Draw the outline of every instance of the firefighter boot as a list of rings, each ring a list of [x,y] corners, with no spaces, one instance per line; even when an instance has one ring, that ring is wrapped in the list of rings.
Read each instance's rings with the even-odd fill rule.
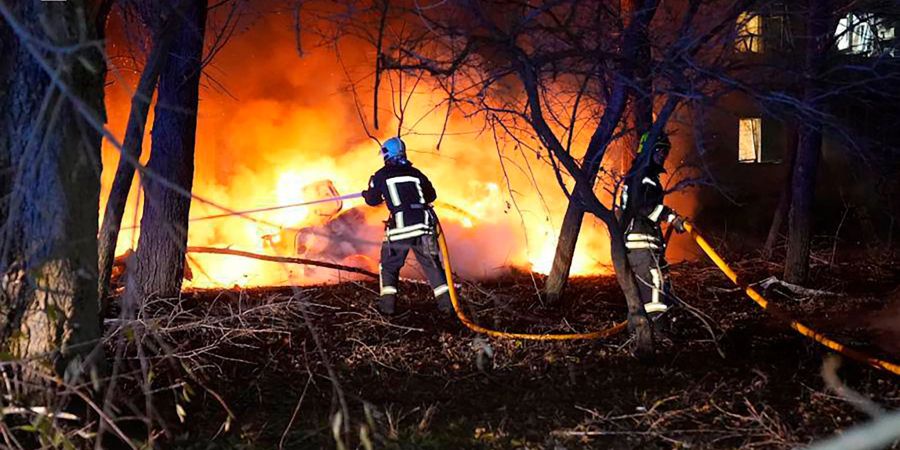
[[[385,315],[393,315],[395,312],[396,295],[392,294],[387,294],[380,297],[378,301],[378,308],[381,313]]]
[[[449,315],[453,313],[453,308],[449,293],[444,293],[437,297],[437,305],[438,309],[442,314]]]

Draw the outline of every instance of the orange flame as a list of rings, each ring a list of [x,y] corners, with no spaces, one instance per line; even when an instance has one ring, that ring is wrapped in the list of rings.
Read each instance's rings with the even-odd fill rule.
[[[291,27],[280,18],[274,18],[233,38],[208,69],[230,90],[226,93],[207,85],[202,86],[198,122],[194,193],[236,210],[315,200],[316,190],[303,188],[326,179],[340,195],[365,190],[370,175],[382,165],[377,144],[365,136],[341,67],[329,49],[313,50],[300,58],[296,55]],[[494,140],[477,118],[452,116],[440,150],[434,148],[444,124],[445,107],[437,106],[442,94],[428,90],[422,81],[405,114],[407,127],[415,123],[414,133],[403,129],[411,161],[432,179],[439,196],[435,207],[446,229],[457,270],[467,277],[493,276],[512,266],[547,273],[552,262],[558,231],[567,202],[548,163],[527,152],[504,152],[505,178]],[[386,209],[365,207],[360,200],[344,201],[341,214],[330,216],[311,206],[258,213],[252,216],[273,226],[235,217],[190,223],[189,245],[228,247],[256,252],[297,254],[376,270]],[[192,254],[188,257],[195,278],[185,286],[196,287],[302,284],[336,280],[337,273],[298,266],[281,268],[275,263],[218,255]],[[587,219],[578,243],[572,273],[580,276],[608,272],[608,237],[605,229],[597,220]],[[112,66],[107,101],[111,130],[122,136],[135,77],[125,77]],[[126,229],[139,222],[133,205],[138,199],[136,187],[130,196],[117,248],[118,254],[133,246],[136,231]],[[103,152],[103,199],[107,195],[118,157],[116,150],[106,143]],[[194,200],[191,217],[220,214],[221,210]],[[378,133],[382,140],[396,133],[398,120],[391,118]],[[355,67],[368,70],[364,52],[354,48]],[[389,110],[380,112],[383,123],[391,115]]]

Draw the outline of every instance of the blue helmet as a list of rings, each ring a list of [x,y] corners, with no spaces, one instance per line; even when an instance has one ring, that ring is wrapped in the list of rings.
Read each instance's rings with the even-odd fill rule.
[[[406,147],[404,142],[398,137],[392,137],[383,143],[381,149],[381,154],[385,161],[395,164],[402,164],[407,162],[406,153]]]

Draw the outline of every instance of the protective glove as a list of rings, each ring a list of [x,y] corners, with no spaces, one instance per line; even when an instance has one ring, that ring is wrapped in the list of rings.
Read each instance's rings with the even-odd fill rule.
[[[671,224],[678,233],[683,233],[686,231],[684,226],[685,220],[684,218],[680,216],[676,216],[676,217],[672,222],[671,220]]]

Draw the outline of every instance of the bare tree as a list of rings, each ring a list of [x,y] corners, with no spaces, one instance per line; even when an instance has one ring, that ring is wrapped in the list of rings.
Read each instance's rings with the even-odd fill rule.
[[[12,8],[1,2],[0,42],[3,47],[0,58],[0,166],[0,195],[3,221],[0,239],[0,342],[14,357],[49,362],[57,373],[77,377],[103,359],[89,357],[102,355],[96,284],[98,210],[100,186],[100,134],[91,121],[102,122],[104,117],[103,94],[105,67],[101,32],[111,3],[76,0],[60,3],[31,0],[16,3]]]
[[[791,205],[789,215],[789,233],[784,275],[786,281],[793,283],[803,283],[807,277],[809,266],[810,235],[812,227],[812,212],[817,172],[822,151],[823,123],[810,117],[802,123],[799,130],[799,140],[792,175]],[[824,89],[820,77],[824,70],[829,50],[832,46],[835,26],[834,14],[829,0],[809,0],[809,8],[805,68],[805,85],[803,95],[803,101],[811,110],[818,111],[822,108],[822,93]]]
[[[606,148],[613,139],[613,133],[624,119],[625,108],[630,96],[632,100],[632,117],[634,129],[643,132],[648,131],[652,122],[652,81],[649,74],[651,66],[648,27],[654,16],[658,5],[654,2],[643,2],[636,0],[622,2],[621,18],[623,25],[627,22],[621,44],[621,56],[619,65],[608,101],[605,107],[599,136],[606,142],[591,148],[594,152],[605,152]],[[556,302],[562,294],[569,276],[576,246],[585,214],[585,210],[580,202],[575,201],[568,204],[559,233],[558,242],[552,266],[545,285],[545,295],[551,303]],[[584,159],[597,162],[586,168],[585,175],[593,187],[600,169],[601,158],[596,154],[586,154]]]
[[[146,123],[152,97],[155,90],[161,69],[166,63],[175,28],[183,19],[177,10],[166,10],[167,5],[144,8],[140,15],[145,17],[143,22],[151,32],[151,48],[133,96],[122,150],[131,156],[133,160],[139,160],[142,149]],[[135,168],[130,159],[124,157],[119,160],[108,198],[99,237],[99,296],[102,303],[105,299],[108,290],[119,232],[128,196],[135,173]]]
[[[791,202],[792,182],[792,174],[797,145],[797,128],[794,124],[789,127],[789,138],[787,144],[787,150],[791,155],[788,157],[789,163],[786,168],[785,179],[783,185],[767,236],[763,249],[763,254],[766,259],[772,258],[775,246],[781,233],[785,221],[789,213]]]
[[[891,122],[897,113],[892,106],[900,93],[896,87],[900,71],[894,53],[896,48],[881,48],[896,43],[882,42],[878,30],[882,21],[896,20],[900,12],[895,2],[867,2],[811,0],[793,6],[792,13],[803,25],[801,44],[793,56],[804,62],[795,70],[789,61],[782,70],[797,72],[787,90],[789,95],[770,89],[750,92],[766,108],[779,109],[791,117],[789,122],[797,124],[796,149],[790,157],[791,165],[786,186],[770,231],[767,246],[768,252],[780,228],[779,219],[787,211],[788,226],[787,249],[784,266],[784,279],[796,284],[807,281],[810,264],[810,250],[815,221],[815,196],[824,140],[830,141],[851,163],[840,171],[862,171],[870,174],[862,185],[873,185],[872,175],[878,176],[879,171],[875,166],[884,165],[890,168],[897,143],[893,136],[885,136],[877,129]],[[869,110],[872,104],[883,105],[877,117],[867,123],[860,123],[859,112]],[[871,36],[862,39],[855,27],[872,27]],[[845,48],[839,49],[836,43],[843,38],[847,44]],[[837,28],[843,20],[843,29]]]
[[[584,213],[589,212],[605,223],[611,238],[611,259],[628,304],[630,326],[637,333],[637,350],[642,353],[652,349],[652,335],[627,258],[620,221],[612,204],[604,203],[594,186],[598,178],[605,179],[604,191],[613,192],[615,180],[603,165],[609,162],[612,144],[629,133],[628,114],[630,103],[634,128],[649,130],[652,139],[661,133],[683,99],[697,98],[705,81],[696,75],[709,68],[700,61],[720,61],[720,53],[732,42],[735,19],[747,2],[734,2],[701,7],[700,1],[686,1],[683,9],[671,8],[660,18],[660,3],[652,0],[632,2],[591,2],[571,0],[534,5],[511,1],[479,2],[466,1],[444,2],[427,7],[401,4],[369,11],[366,19],[343,24],[341,31],[365,39],[379,50],[378,69],[428,75],[446,91],[447,103],[467,114],[481,113],[497,134],[523,148],[530,149],[554,168],[560,187],[570,199],[554,266],[553,285],[547,290],[557,296],[565,282]],[[591,137],[583,148],[579,148],[575,135],[586,131]],[[405,23],[398,31],[384,32],[394,23]],[[649,31],[655,19],[661,24],[651,38]],[[651,110],[655,98],[659,99],[654,121]],[[528,136],[537,139],[541,147],[530,145]]]
[[[160,74],[152,137],[151,155],[147,167],[150,171],[189,192],[192,187],[200,75],[202,69],[207,7],[207,0],[189,0],[181,9],[183,13],[182,25],[175,30],[169,56]],[[128,272],[124,307],[132,312],[146,296],[177,296],[180,292],[184,269],[190,199],[151,177],[142,179],[145,196],[140,236],[133,266]],[[170,5],[178,1],[171,0]]]

